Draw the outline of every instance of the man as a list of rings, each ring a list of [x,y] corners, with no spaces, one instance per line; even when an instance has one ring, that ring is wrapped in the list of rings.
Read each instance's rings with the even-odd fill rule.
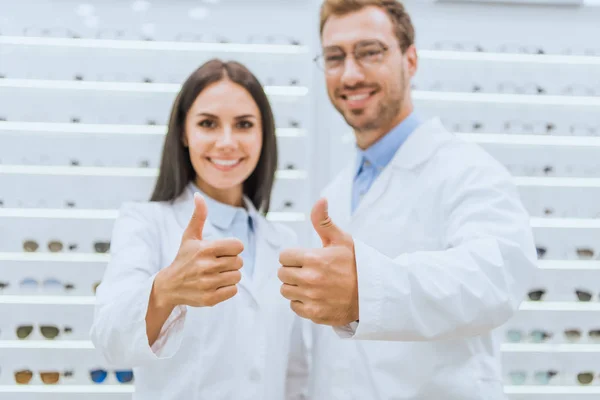
[[[492,333],[516,312],[536,269],[536,253],[527,214],[519,200],[518,193],[505,169],[477,146],[464,142],[444,129],[438,119],[420,120],[414,111],[409,84],[418,67],[412,23],[402,4],[394,0],[325,0],[321,10],[322,65],[331,102],[354,130],[358,155],[327,187],[322,198],[315,205],[310,219],[323,244],[321,249],[287,249],[280,254],[281,292],[297,314],[320,325],[313,325],[313,364],[311,400],[387,399],[438,400],[504,400],[499,339]]]

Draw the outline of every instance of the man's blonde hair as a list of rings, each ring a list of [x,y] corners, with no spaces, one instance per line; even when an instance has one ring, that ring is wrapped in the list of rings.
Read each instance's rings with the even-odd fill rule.
[[[355,12],[369,6],[375,6],[384,10],[390,18],[394,27],[394,31],[399,42],[403,53],[415,42],[415,31],[411,19],[404,6],[400,1],[394,0],[324,0],[320,12],[320,33],[323,34],[323,28],[328,18],[333,15],[340,16]]]

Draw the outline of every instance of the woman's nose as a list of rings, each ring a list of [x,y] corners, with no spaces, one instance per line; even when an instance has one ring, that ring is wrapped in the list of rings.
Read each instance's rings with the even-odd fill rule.
[[[228,127],[227,126],[219,136],[216,143],[218,147],[233,147],[235,144],[234,136],[233,135],[232,129]]]

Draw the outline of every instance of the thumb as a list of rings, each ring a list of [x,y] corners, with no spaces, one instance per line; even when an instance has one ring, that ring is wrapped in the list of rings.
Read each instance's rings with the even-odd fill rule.
[[[315,230],[321,239],[323,246],[325,247],[338,241],[343,237],[343,233],[332,221],[328,213],[328,203],[325,198],[321,198],[314,204],[311,214],[311,220]]]
[[[194,210],[184,234],[184,238],[201,240],[204,226],[207,216],[208,212],[205,200],[199,193],[194,193]]]

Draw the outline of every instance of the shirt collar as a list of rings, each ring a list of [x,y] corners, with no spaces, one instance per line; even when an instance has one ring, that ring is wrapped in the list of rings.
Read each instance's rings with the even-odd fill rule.
[[[360,172],[364,162],[366,160],[378,169],[382,169],[386,167],[393,158],[397,151],[410,135],[420,124],[420,120],[414,111],[394,128],[365,150],[358,149],[357,154],[357,159],[355,173],[354,177]]]
[[[205,194],[195,183],[191,182],[190,187],[193,192],[199,192],[204,197],[209,211],[208,218],[213,225],[222,230],[229,230],[234,222],[237,220],[247,220],[251,228],[256,224],[256,220],[255,220],[257,212],[252,205],[251,201],[244,196],[244,202],[247,208],[232,206],[218,201]]]

